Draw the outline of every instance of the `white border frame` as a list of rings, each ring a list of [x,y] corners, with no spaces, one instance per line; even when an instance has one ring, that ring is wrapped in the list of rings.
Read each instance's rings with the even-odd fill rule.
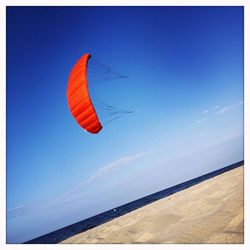
[[[250,5],[248,0],[161,0],[112,0],[114,1],[106,0],[43,0],[5,0],[0,2],[0,35],[1,39],[0,48],[0,53],[1,57],[0,62],[1,67],[0,82],[0,101],[1,105],[0,112],[0,139],[1,137],[0,146],[1,151],[0,160],[0,181],[1,185],[0,192],[0,249],[35,249],[58,249],[83,249],[112,249],[116,248],[123,249],[150,249],[154,248],[163,249],[169,248],[176,249],[188,248],[193,250],[203,248],[235,249],[250,248],[249,221],[249,215],[246,211],[250,211],[249,199],[250,199],[248,192],[250,186],[249,173],[249,157],[250,153],[249,148],[249,141],[250,135],[249,131],[250,125],[249,107],[250,103],[249,97],[250,93],[249,79],[250,59],[250,52],[249,48],[250,40],[249,36],[250,26]],[[65,245],[33,245],[11,244],[6,244],[6,157],[6,6],[30,6],[36,6],[244,6],[244,159],[245,163],[244,174],[244,206],[245,228],[244,232],[245,243],[237,245],[227,244],[191,244],[187,245],[171,244],[148,245],[148,244],[139,245],[135,244],[131,245],[123,244],[104,244],[106,245],[99,244]]]

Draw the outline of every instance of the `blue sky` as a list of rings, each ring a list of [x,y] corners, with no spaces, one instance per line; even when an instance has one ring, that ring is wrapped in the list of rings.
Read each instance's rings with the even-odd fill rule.
[[[238,7],[7,7],[7,242],[22,242],[162,189],[244,159],[243,157],[243,7]],[[89,53],[115,70],[129,77],[105,82],[89,82],[90,89],[109,104],[129,110],[136,110],[140,112],[124,116],[105,126],[99,134],[93,135],[85,132],[77,125],[67,106],[66,94],[67,80],[72,67],[78,58],[85,53]]]

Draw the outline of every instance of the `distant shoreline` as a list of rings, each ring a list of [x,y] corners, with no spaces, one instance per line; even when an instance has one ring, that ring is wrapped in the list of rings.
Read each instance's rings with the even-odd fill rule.
[[[206,180],[210,179],[223,173],[227,172],[243,165],[244,165],[244,161],[241,161],[222,168],[203,175],[184,182],[163,190],[157,192],[136,200],[117,207],[104,212],[81,221],[57,230],[36,238],[23,243],[26,244],[54,244],[59,243],[73,236],[91,229],[101,225],[121,216],[129,213],[147,205],[154,202],[169,196],[196,185]]]

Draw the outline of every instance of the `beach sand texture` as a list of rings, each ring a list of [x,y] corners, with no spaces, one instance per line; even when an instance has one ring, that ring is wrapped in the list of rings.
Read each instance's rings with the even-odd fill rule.
[[[237,168],[207,180],[201,183],[145,206],[97,227],[71,237],[60,243],[244,243],[243,185],[243,166]]]

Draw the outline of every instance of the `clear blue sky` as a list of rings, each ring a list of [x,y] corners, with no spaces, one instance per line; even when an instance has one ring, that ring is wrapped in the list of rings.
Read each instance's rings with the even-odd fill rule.
[[[40,7],[7,7],[7,14],[7,238],[8,242],[22,242],[162,189],[244,159],[243,157],[243,7]],[[85,53],[91,53],[98,59],[129,78],[99,83],[96,87],[99,96],[112,105],[130,110],[138,110],[138,113],[125,116],[105,126],[99,134],[93,135],[85,132],[77,125],[67,106],[66,93],[67,81],[71,68],[79,57]]]

